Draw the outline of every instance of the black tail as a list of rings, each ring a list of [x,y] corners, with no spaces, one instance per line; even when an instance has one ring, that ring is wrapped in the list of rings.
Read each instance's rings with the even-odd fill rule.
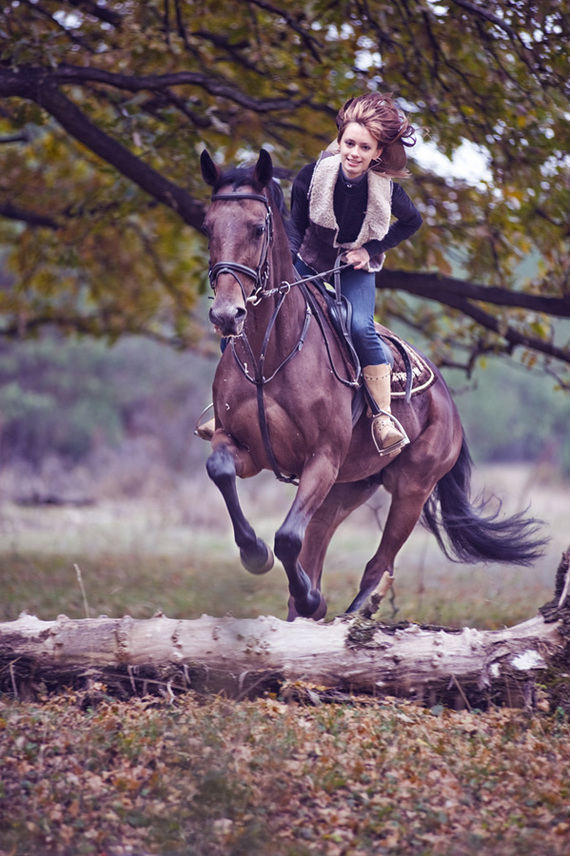
[[[509,517],[500,517],[500,509],[485,516],[485,512],[488,502],[483,499],[473,506],[469,498],[472,460],[464,438],[459,457],[452,470],[439,481],[423,509],[422,522],[435,536],[445,555],[453,561],[465,562],[482,561],[510,563],[521,565],[531,565],[543,553],[548,540],[537,535],[543,523],[519,513]]]

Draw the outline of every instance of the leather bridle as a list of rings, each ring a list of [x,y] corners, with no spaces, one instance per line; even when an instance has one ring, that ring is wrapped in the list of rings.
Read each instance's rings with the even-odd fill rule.
[[[258,263],[255,269],[234,261],[220,261],[209,268],[209,281],[215,293],[217,278],[222,274],[231,274],[240,286],[245,304],[252,303],[256,305],[259,301],[269,279],[269,252],[273,237],[273,217],[270,203],[265,195],[252,193],[218,193],[211,196],[211,201],[233,201],[252,200],[262,202],[266,207],[264,239]],[[242,281],[240,277],[244,275],[252,279],[255,285],[252,293],[248,296]]]
[[[332,370],[339,381],[353,387],[358,387],[358,376],[353,379],[344,379],[337,373],[328,344],[324,322],[320,315],[318,304],[306,287],[306,282],[331,273],[338,274],[339,261],[334,270],[328,271],[323,274],[301,278],[292,283],[284,282],[274,288],[267,288],[270,272],[269,252],[273,239],[273,224],[271,207],[267,196],[254,193],[218,193],[211,196],[212,201],[233,201],[252,200],[262,202],[266,209],[264,239],[256,269],[234,261],[220,261],[209,268],[209,277],[211,286],[215,293],[217,278],[222,274],[231,274],[241,287],[244,303],[259,304],[263,298],[277,297],[273,313],[266,328],[260,354],[256,356],[244,330],[239,337],[231,336],[230,340],[234,358],[246,379],[256,386],[259,421],[264,446],[273,471],[279,481],[298,484],[298,479],[296,475],[287,476],[281,473],[274,455],[269,435],[264,399],[264,387],[303,349],[312,316],[316,317],[324,340]],[[302,327],[297,343],[268,378],[264,373],[267,348],[278,316],[292,285],[299,286],[304,296],[305,308]],[[236,339],[240,340],[248,355],[248,362],[241,359],[236,349]],[[254,282],[253,290],[248,297],[241,276],[246,276]],[[252,375],[248,363],[253,370]]]

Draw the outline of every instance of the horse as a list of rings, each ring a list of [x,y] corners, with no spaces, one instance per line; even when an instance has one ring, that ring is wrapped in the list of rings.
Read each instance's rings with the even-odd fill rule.
[[[346,346],[341,337],[331,335],[317,309],[310,285],[298,281],[289,246],[281,196],[269,153],[262,148],[255,166],[220,170],[206,150],[201,155],[201,173],[212,193],[203,228],[209,240],[209,276],[214,298],[208,317],[226,343],[213,382],[215,429],[205,469],[225,500],[243,566],[254,575],[270,571],[276,555],[286,571],[289,591],[288,620],[303,617],[321,620],[328,609],[320,587],[326,551],[337,527],[382,485],[392,498],[378,549],[364,569],[358,592],[346,611],[352,613],[375,607],[392,586],[395,558],[421,517],[448,557],[459,562],[488,561],[529,565],[542,554],[545,541],[538,536],[539,522],[520,513],[507,517],[470,498],[471,458],[457,410],[440,371],[430,363],[436,381],[419,395],[393,400],[392,412],[404,427],[411,442],[396,456],[380,456],[371,436],[370,419],[364,410],[353,426],[354,404],[361,383],[346,370]],[[294,501],[275,536],[273,550],[255,534],[240,505],[235,478],[251,478],[263,470],[273,470],[278,478],[297,485]]]

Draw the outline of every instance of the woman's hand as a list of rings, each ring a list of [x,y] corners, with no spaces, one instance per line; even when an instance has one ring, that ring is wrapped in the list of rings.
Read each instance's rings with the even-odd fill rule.
[[[368,251],[362,247],[356,249],[352,249],[345,252],[343,257],[345,261],[356,269],[362,269],[366,268],[370,259]]]

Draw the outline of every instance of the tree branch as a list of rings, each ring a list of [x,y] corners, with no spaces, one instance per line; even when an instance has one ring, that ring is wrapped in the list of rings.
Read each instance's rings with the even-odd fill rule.
[[[59,228],[59,225],[55,219],[35,212],[20,208],[9,203],[4,204],[0,204],[0,216],[5,218],[27,223],[32,226],[38,226],[55,230]]]
[[[292,30],[298,34],[306,47],[317,62],[322,61],[316,46],[321,47],[314,35],[308,33],[288,11],[285,7],[281,8],[276,7],[264,0],[249,0],[250,5],[258,7],[284,19]]]
[[[484,18],[486,20],[502,30],[513,39],[518,41],[518,34],[502,19],[493,14],[488,10],[466,0],[451,0],[454,4],[477,16]]]
[[[66,0],[70,5],[85,12],[87,14],[100,20],[105,23],[109,24],[116,28],[120,28],[123,22],[122,16],[106,8],[100,4],[91,0]]]
[[[22,3],[29,8],[32,15],[40,16],[48,20],[70,40],[72,44],[78,45],[88,53],[95,54],[95,49],[89,45],[86,40],[76,35],[71,29],[67,27],[54,17],[50,12],[46,10],[38,3],[33,3],[28,0],[21,0]]]
[[[258,113],[265,113],[279,110],[284,111],[296,110],[300,103],[305,103],[307,99],[301,101],[288,98],[281,98],[260,100],[253,98],[220,78],[212,75],[193,72],[177,72],[159,75],[144,75],[136,76],[112,73],[101,69],[66,65],[62,64],[52,71],[43,70],[44,77],[49,77],[55,83],[89,83],[96,82],[133,92],[146,91],[161,91],[174,86],[190,85],[201,87],[214,96],[226,98],[245,108]]]
[[[377,277],[377,283],[381,282],[381,288],[393,288],[437,301],[457,310],[474,320],[484,328],[502,337],[513,347],[520,346],[531,349],[570,364],[570,351],[556,346],[544,340],[529,336],[510,326],[505,326],[494,316],[469,301],[468,297],[474,297],[467,292],[476,290],[478,300],[499,304],[529,308],[539,312],[548,312],[548,307],[552,302],[554,311],[549,313],[568,317],[570,301],[564,298],[544,298],[534,295],[525,295],[501,289],[487,289],[486,287],[428,274],[412,274],[400,271],[396,272],[382,271]],[[438,287],[431,290],[426,286],[426,280],[435,282]],[[466,294],[461,295],[457,289],[458,284],[464,286]],[[487,300],[487,291],[493,292],[494,300]],[[497,299],[499,293],[504,294],[504,304]],[[533,305],[529,307],[525,298],[530,298]],[[561,311],[561,305],[566,306],[566,312]]]
[[[50,73],[43,70],[26,68],[15,72],[0,69],[0,95],[28,98],[36,103],[57,120],[70,135],[135,183],[143,190],[163,204],[176,211],[185,223],[200,230],[203,222],[204,207],[179,186],[170,181],[101,130],[88,119],[83,112],[57,88]]]
[[[414,273],[397,270],[383,269],[376,277],[376,288],[400,290],[450,305],[449,300],[457,298],[479,301],[496,305],[522,309],[564,318],[570,317],[570,295],[562,298],[547,297],[540,295],[508,290],[504,288],[481,285],[433,273]]]

